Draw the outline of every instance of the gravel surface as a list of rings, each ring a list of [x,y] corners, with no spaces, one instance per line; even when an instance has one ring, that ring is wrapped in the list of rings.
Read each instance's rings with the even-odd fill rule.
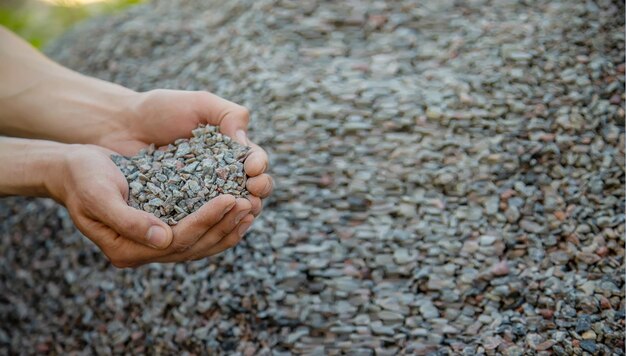
[[[183,218],[199,209],[207,201],[221,194],[230,194],[236,197],[244,197],[248,194],[245,186],[246,178],[243,164],[250,148],[241,145],[229,137],[219,133],[219,127],[202,125],[193,131],[191,139],[181,138],[161,149],[156,149],[154,144],[140,151],[136,156],[126,157],[119,155],[111,155],[112,159],[125,176],[129,186],[129,205],[153,214],[170,225],[174,225]]]
[[[324,354],[388,355],[397,354],[482,354],[524,355],[624,354],[624,4],[613,1],[432,1],[417,5],[415,1],[227,1],[161,0],[114,17],[87,23],[52,46],[48,53],[70,68],[137,89],[167,88],[208,90],[249,107],[252,113],[251,138],[269,151],[277,189],[241,245],[215,258],[186,264],[145,266],[136,270],[116,270],[73,226],[65,210],[47,200],[4,199],[0,203],[0,348],[17,353],[78,351],[86,354],[120,352],[177,354],[181,349],[196,353],[253,355]]]

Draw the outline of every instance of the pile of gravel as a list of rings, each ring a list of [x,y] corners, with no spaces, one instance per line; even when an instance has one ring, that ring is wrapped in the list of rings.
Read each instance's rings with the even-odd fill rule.
[[[120,155],[112,155],[112,159],[126,177],[129,185],[129,205],[153,214],[168,224],[173,225],[198,209],[209,200],[221,194],[230,194],[236,197],[245,197],[248,193],[245,186],[246,180],[243,163],[250,149],[241,145],[229,137],[219,133],[219,127],[203,125],[193,130],[191,139],[180,138],[163,149],[155,149],[154,144],[140,151],[136,156],[128,158]]]
[[[4,199],[0,204],[0,344],[5,349],[94,353],[153,353],[268,354],[413,354],[624,354],[624,3],[604,1],[399,1],[160,0],[116,16],[86,23],[50,47],[48,53],[70,68],[140,90],[159,88],[210,90],[252,110],[251,139],[269,151],[277,188],[245,239],[236,248],[217,257],[188,264],[147,266],[131,271],[117,271],[73,227],[64,209],[47,200]]]

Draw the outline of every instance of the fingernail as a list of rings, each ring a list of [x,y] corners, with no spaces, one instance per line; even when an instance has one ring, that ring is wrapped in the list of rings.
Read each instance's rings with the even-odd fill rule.
[[[149,228],[147,235],[147,239],[149,243],[155,246],[160,248],[164,248],[169,245],[168,240],[167,233],[164,228],[155,225]]]
[[[236,137],[240,143],[245,145],[249,145],[249,141],[248,141],[246,133],[243,130],[239,129],[241,130],[237,130],[235,134]]]
[[[240,238],[244,235],[253,222],[254,221],[249,221],[251,222],[244,223],[240,225],[238,229],[238,233]]]
[[[249,212],[248,210],[244,210],[237,215],[235,220],[235,224],[239,224],[239,223]]]

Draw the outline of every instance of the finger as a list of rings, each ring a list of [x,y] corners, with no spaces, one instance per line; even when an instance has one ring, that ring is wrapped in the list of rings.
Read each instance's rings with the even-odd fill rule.
[[[101,222],[87,217],[68,208],[71,217],[75,225],[82,234],[94,243],[103,251],[116,248],[119,243],[119,234],[117,233],[108,226]]]
[[[249,201],[245,199],[237,199],[236,205],[219,223],[210,230],[183,256],[178,256],[183,260],[187,260],[203,256],[204,252],[208,250],[227,236],[231,234],[241,221],[249,215],[251,207],[251,205]]]
[[[138,243],[132,240],[121,237],[116,239],[114,245],[102,249],[114,266],[120,268],[133,268],[152,262],[158,257],[168,255],[165,249],[158,250]]]
[[[172,231],[170,227],[155,216],[149,213],[130,207],[119,193],[101,195],[108,197],[91,206],[94,217],[112,229],[122,237],[136,242],[142,245],[160,249],[164,249],[168,247],[172,240]]]
[[[247,175],[251,177],[257,176],[267,171],[269,165],[268,160],[268,156],[266,152],[256,144],[252,144],[252,150],[246,159],[244,163],[244,169]]]
[[[237,199],[235,207],[216,225],[208,232],[206,236],[202,237],[203,241],[206,237],[210,237],[214,240],[212,244],[216,243],[224,237],[231,233],[232,231],[240,222],[244,218],[250,213],[252,207],[250,202],[246,199],[240,198]],[[205,242],[205,248],[209,248],[208,247]]]
[[[252,147],[252,153],[246,161],[244,168],[248,176],[256,176],[264,172],[268,169],[268,157],[266,152],[260,147],[249,140],[247,136],[247,128],[249,123],[250,117],[248,109],[240,105],[234,103],[208,92],[197,92],[200,102],[198,107],[202,108],[198,113],[203,122],[213,125],[220,126],[220,131],[224,134],[233,138],[241,144],[247,146]]]
[[[236,205],[236,200],[234,196],[230,195],[221,195],[212,199],[195,212],[184,218],[176,225],[172,228],[174,236],[171,248],[175,252],[181,252],[185,251],[195,244],[197,240],[203,236],[208,231],[222,220],[226,214],[230,212]]]
[[[245,198],[250,201],[252,207],[251,209],[251,213],[256,217],[259,215],[263,207],[263,205],[262,200],[258,197],[253,195],[249,195]]]
[[[273,184],[272,180],[270,176],[266,174],[261,175],[256,177],[248,178],[246,182],[246,188],[251,194],[261,198],[265,198],[271,194],[273,188]]]
[[[252,224],[254,220],[254,215],[248,214],[228,235],[223,238],[216,244],[212,246],[205,249],[202,249],[200,253],[190,258],[195,260],[218,254],[224,251],[237,245],[243,237],[248,229]]]
[[[132,240],[124,238],[105,224],[99,221],[83,216],[72,214],[72,218],[80,231],[99,247],[113,265],[118,268],[130,268],[139,266],[153,261],[156,257],[165,255],[167,250],[160,250],[140,244]]]
[[[197,97],[199,101],[198,106],[198,115],[204,123],[216,126],[220,126],[220,131],[225,134],[235,139],[237,130],[246,131],[249,121],[249,111],[244,107],[222,98],[211,93],[210,92],[197,92]],[[245,144],[245,142],[239,142]]]
[[[234,230],[249,213],[252,205],[245,199],[237,199],[235,207],[229,212],[224,217],[220,222],[208,231],[190,248],[187,251],[163,256],[155,260],[158,262],[180,262],[199,258],[206,255],[205,252],[235,231]]]

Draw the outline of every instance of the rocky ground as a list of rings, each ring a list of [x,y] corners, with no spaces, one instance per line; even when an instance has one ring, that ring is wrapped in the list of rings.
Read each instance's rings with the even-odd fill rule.
[[[118,16],[87,23],[48,49],[53,58],[76,70],[137,89],[167,88],[208,90],[250,107],[253,119],[251,137],[270,152],[277,188],[243,243],[219,257],[187,264],[146,266],[135,270],[117,270],[74,228],[65,210],[47,200],[4,199],[0,201],[0,347],[7,352],[152,353],[269,354],[490,354],[521,355],[624,354],[624,7],[617,1],[409,1],[230,1],[160,0]]]

